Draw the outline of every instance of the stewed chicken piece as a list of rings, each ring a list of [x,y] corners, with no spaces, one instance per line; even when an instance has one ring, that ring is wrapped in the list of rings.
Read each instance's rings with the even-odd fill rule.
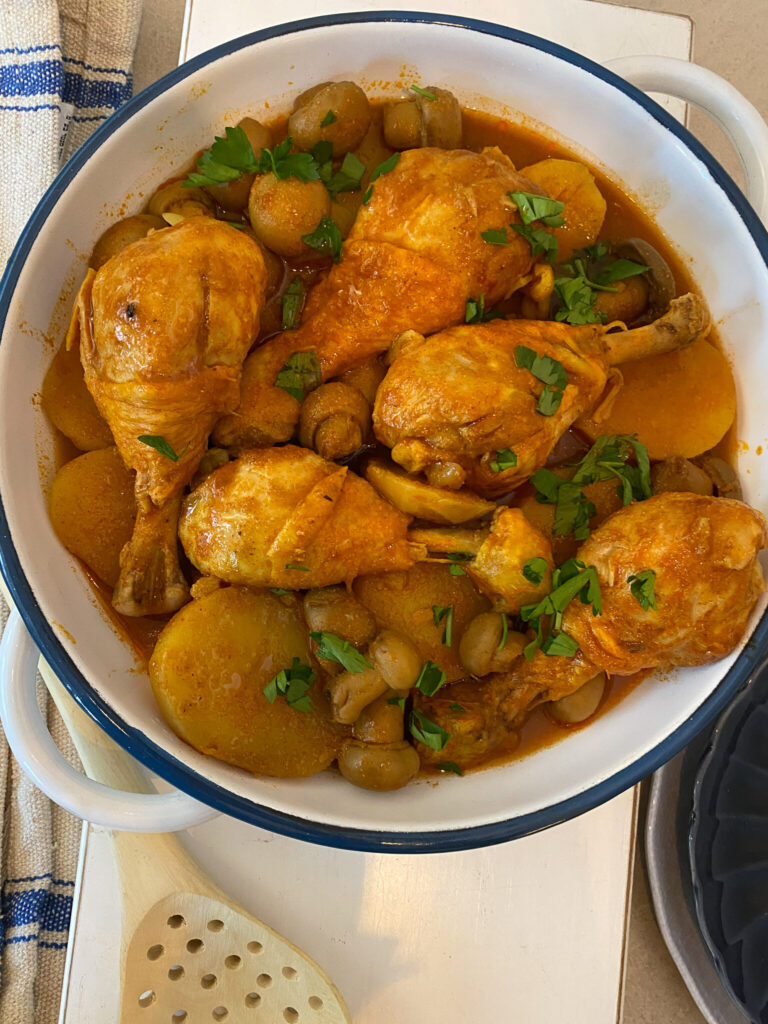
[[[261,250],[253,240],[226,224],[201,216],[152,234],[128,246],[87,277],[78,298],[80,349],[86,383],[102,416],[107,420],[125,465],[136,470],[136,495],[139,509],[133,537],[121,554],[121,574],[112,600],[117,610],[129,616],[174,611],[187,599],[188,591],[178,563],[176,531],[180,496],[204,454],[211,429],[221,415],[237,407],[242,362],[257,336],[267,276]]]
[[[260,587],[269,586],[299,590],[346,582],[362,574],[408,568],[426,553],[423,546],[407,540],[406,531],[410,518],[396,510],[377,494],[370,485],[343,466],[336,465],[307,450],[290,445],[273,449],[244,451],[238,459],[214,470],[185,500],[178,532],[188,558],[203,573],[228,582]]]
[[[571,694],[602,670],[610,675],[630,675],[643,670],[701,665],[723,658],[737,647],[764,584],[757,554],[767,544],[765,517],[740,501],[670,491],[625,507],[608,518],[579,549],[578,560],[598,577],[599,597],[586,603],[572,598],[562,612],[562,633],[579,646],[571,656],[548,655],[539,650],[529,662],[521,657],[509,671],[447,688],[434,698],[421,700],[419,706],[453,736],[437,760],[449,759],[468,766],[491,751],[534,705]],[[423,759],[430,760],[433,752],[421,749]]]
[[[491,244],[480,236],[489,229],[504,230],[521,220],[510,191],[542,191],[517,173],[509,159],[495,148],[479,154],[461,150],[426,148],[402,152],[395,168],[376,179],[369,203],[362,206],[342,251],[342,259],[310,293],[300,328],[267,341],[246,360],[240,409],[216,425],[215,441],[226,447],[268,446],[291,438],[299,417],[299,401],[274,383],[279,373],[294,353],[314,352],[319,362],[319,379],[328,380],[386,350],[398,334],[410,328],[427,335],[464,320],[467,299],[484,295],[487,303],[498,302],[529,281],[533,261],[530,244],[511,229],[507,231],[508,245]]]
[[[598,401],[615,365],[683,347],[708,331],[709,317],[703,302],[690,293],[672,301],[669,312],[653,323],[633,330],[607,333],[602,325],[571,326],[553,321],[495,320],[486,324],[456,326],[426,338],[414,332],[405,333],[393,346],[391,367],[377,392],[373,419],[376,436],[392,450],[392,458],[412,473],[425,472],[431,484],[459,488],[465,483],[485,497],[500,496],[516,486],[541,467],[565,430]],[[613,371],[618,388],[621,375]]]

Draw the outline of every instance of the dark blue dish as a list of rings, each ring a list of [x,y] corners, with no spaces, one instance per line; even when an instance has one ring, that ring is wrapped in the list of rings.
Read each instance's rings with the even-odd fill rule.
[[[701,761],[694,786],[693,809],[689,846],[695,904],[700,926],[720,977],[730,995],[754,1024],[768,1024],[768,659],[764,659],[730,709],[723,715],[711,734],[709,746]]]

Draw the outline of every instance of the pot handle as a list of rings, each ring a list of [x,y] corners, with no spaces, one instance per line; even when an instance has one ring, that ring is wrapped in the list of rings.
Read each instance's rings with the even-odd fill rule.
[[[64,758],[47,730],[37,699],[36,674],[40,656],[17,611],[12,609],[0,645],[0,715],[8,743],[24,771],[47,796],[73,814],[94,824],[117,830],[137,832],[170,832],[200,824],[216,815],[216,811],[178,790],[166,793],[127,792],[110,786],[127,786],[129,790],[144,789],[146,785],[133,760],[104,734],[87,715],[77,707],[45,663],[39,664],[87,770],[112,784],[105,785],[83,775]]]
[[[661,93],[682,99],[702,109],[722,128],[736,151],[744,171],[746,183],[745,192],[748,200],[758,215],[764,222],[768,221],[768,127],[758,111],[736,88],[712,71],[680,59],[658,56],[626,56],[606,62],[608,68],[642,90]]]

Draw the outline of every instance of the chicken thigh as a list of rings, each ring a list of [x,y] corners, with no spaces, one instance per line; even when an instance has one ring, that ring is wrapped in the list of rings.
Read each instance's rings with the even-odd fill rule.
[[[299,401],[275,385],[276,377],[292,354],[313,351],[319,361],[321,379],[327,380],[387,349],[398,334],[412,328],[426,335],[463,321],[467,299],[484,295],[487,304],[499,302],[529,280],[533,261],[530,244],[510,229],[507,244],[491,244],[480,236],[489,229],[503,230],[521,219],[509,193],[516,190],[540,193],[540,189],[516,173],[510,160],[496,149],[479,154],[461,150],[425,148],[403,151],[395,168],[376,179],[368,206],[362,206],[342,251],[342,259],[309,294],[301,326],[268,341],[251,355],[245,364],[241,404],[236,415],[224,417],[215,428],[215,442],[226,447],[265,446],[290,439],[299,417]]]
[[[587,567],[594,565],[601,589],[602,612],[595,615],[593,605],[572,599],[562,614],[562,631],[579,644],[575,657],[549,656],[538,650],[529,662],[521,658],[509,672],[492,674],[478,683],[467,682],[440,693],[439,699],[421,699],[418,706],[455,737],[439,755],[438,760],[449,758],[465,765],[481,760],[540,702],[557,700],[575,691],[602,670],[611,675],[631,675],[644,670],[700,665],[719,660],[735,649],[745,632],[749,616],[765,586],[757,555],[767,544],[765,517],[741,501],[668,491],[615,512],[581,546],[578,557]],[[651,576],[653,582],[643,598],[632,582]],[[421,749],[422,758],[430,761],[433,752]]]
[[[392,450],[392,458],[412,473],[424,471],[432,484],[460,487],[465,483],[485,497],[501,496],[522,482],[543,465],[561,435],[585,411],[593,407],[604,390],[612,365],[677,349],[701,336],[709,328],[709,318],[703,302],[691,294],[673,300],[668,313],[655,323],[630,331],[606,333],[602,325],[571,326],[554,321],[495,320],[487,324],[456,326],[425,339],[415,332],[404,335],[393,349],[392,364],[377,393],[373,419],[376,436]],[[555,364],[563,375],[557,387],[541,382]],[[498,454],[509,449],[509,466],[499,466]],[[554,408],[543,406],[548,394],[555,399]],[[530,365],[535,356],[540,365]]]
[[[384,501],[369,484],[344,467],[327,461],[307,450],[290,445],[278,448],[246,451],[236,460],[216,469],[185,499],[178,532],[188,558],[203,573],[236,584],[304,589],[350,581],[360,574],[410,568],[425,552],[423,546],[406,540],[409,518]]]
[[[87,387],[110,428],[125,465],[136,471],[136,493],[139,509],[134,535],[121,554],[121,574],[112,600],[117,610],[130,616],[176,610],[187,598],[187,588],[178,566],[176,536],[179,496],[197,468],[215,420],[238,405],[241,364],[257,336],[266,283],[265,263],[258,245],[242,233],[221,222],[201,216],[157,232],[128,246],[87,278],[78,297],[80,349]]]

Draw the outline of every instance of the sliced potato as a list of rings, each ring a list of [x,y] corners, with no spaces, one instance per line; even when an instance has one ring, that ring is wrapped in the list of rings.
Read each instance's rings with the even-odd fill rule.
[[[270,704],[262,691],[277,673],[291,666],[294,657],[307,666],[310,662],[306,629],[300,615],[298,601],[280,599],[266,591],[253,591],[239,587],[227,587],[211,592],[183,607],[162,631],[149,664],[149,675],[160,709],[174,731],[197,750],[257,774],[283,778],[308,776],[324,769],[336,758],[345,731],[331,721],[328,702],[318,681],[307,691],[313,707],[308,712],[295,709],[280,695]]]
[[[595,182],[593,175],[587,166],[577,161],[550,158],[521,169],[520,174],[540,186],[549,197],[565,204],[563,215],[566,223],[561,227],[552,229],[559,243],[558,260],[568,259],[574,250],[593,244],[597,238],[605,217],[607,205]]]
[[[448,564],[420,563],[409,570],[375,574],[358,577],[353,586],[356,596],[373,614],[380,628],[394,630],[410,640],[418,650],[423,661],[429,659],[444,670],[449,682],[463,677],[467,674],[458,656],[459,638],[474,616],[491,608],[488,600],[480,594],[466,575],[452,576]],[[446,616],[436,625],[434,607],[452,608],[451,619],[452,642],[450,647],[441,640],[446,627]]]
[[[121,550],[131,537],[136,516],[136,505],[134,495],[134,473],[126,468],[115,446],[86,453],[65,464],[59,471],[52,485],[49,504],[51,521],[56,534],[68,550],[79,558],[105,583],[114,587],[119,575],[119,558]]]
[[[373,460],[366,468],[365,476],[378,492],[402,512],[432,522],[452,525],[466,522],[480,517],[492,511],[496,506],[468,489],[450,491],[436,487],[408,475],[404,471]]]
[[[624,364],[621,368],[624,383],[609,415],[598,420],[585,415],[575,425],[593,440],[602,434],[635,434],[647,448],[651,459],[660,460],[676,455],[691,459],[711,449],[722,439],[734,421],[736,412],[736,390],[730,366],[724,355],[704,339],[699,339],[681,350]]]
[[[41,396],[43,409],[50,421],[82,451],[90,451],[111,446],[114,442],[110,428],[100,414],[86,385],[79,354],[79,345],[67,350],[63,343],[51,363],[44,379]]]

